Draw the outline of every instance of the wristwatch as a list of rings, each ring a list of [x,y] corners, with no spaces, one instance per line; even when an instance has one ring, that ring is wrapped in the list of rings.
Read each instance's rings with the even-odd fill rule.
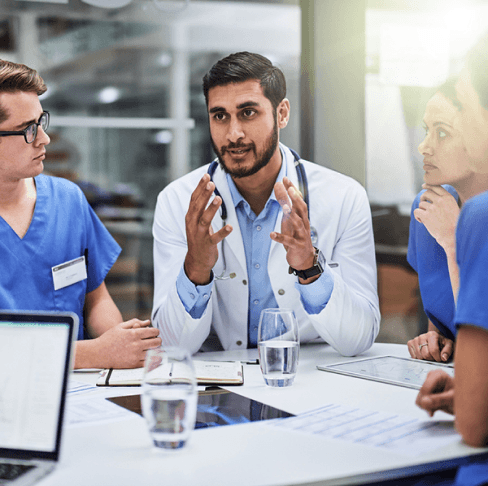
[[[302,279],[308,279],[314,276],[322,274],[324,270],[326,262],[324,257],[322,253],[319,249],[314,247],[315,251],[314,262],[312,267],[304,270],[297,270],[289,266],[289,274],[293,274],[297,276]]]

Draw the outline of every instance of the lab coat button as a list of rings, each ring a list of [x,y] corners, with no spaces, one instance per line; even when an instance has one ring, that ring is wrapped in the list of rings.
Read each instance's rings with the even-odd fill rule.
[[[243,280],[242,283],[245,285],[247,285],[247,280]]]
[[[279,289],[278,292],[279,295],[283,295],[285,294],[285,290],[283,289]]]
[[[236,345],[241,346],[242,345],[242,341],[238,340],[236,343]]]

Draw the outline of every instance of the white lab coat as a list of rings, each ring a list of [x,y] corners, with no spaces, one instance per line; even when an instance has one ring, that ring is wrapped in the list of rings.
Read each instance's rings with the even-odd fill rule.
[[[375,254],[370,207],[366,193],[362,186],[351,178],[313,163],[302,160],[307,175],[310,195],[310,219],[318,234],[318,245],[329,264],[339,264],[334,268],[327,266],[326,271],[333,275],[334,287],[329,302],[319,314],[309,316],[302,305],[299,291],[294,287],[299,278],[289,274],[284,247],[278,243],[271,241],[268,268],[272,288],[279,307],[293,309],[299,322],[300,341],[324,340],[342,355],[354,356],[370,348],[379,332],[380,317],[377,290]],[[214,281],[213,289],[206,310],[200,319],[193,319],[186,311],[177,293],[176,282],[187,252],[185,218],[191,195],[203,175],[208,170],[208,165],[197,169],[168,185],[158,196],[153,228],[155,287],[152,321],[160,330],[163,345],[176,345],[186,348],[192,353],[197,352],[209,335],[212,326],[225,350],[247,348],[248,324],[248,279],[243,242],[235,210],[224,172],[218,167],[213,179],[226,205],[228,215],[226,223],[234,228],[225,241],[226,276],[234,272],[235,278]],[[298,188],[298,179],[291,152],[285,146],[281,145],[289,177]],[[223,270],[222,249],[219,243],[219,258],[213,270],[215,275],[220,275]],[[223,226],[219,210],[211,223],[215,232]],[[276,231],[280,232],[282,212],[276,222]]]

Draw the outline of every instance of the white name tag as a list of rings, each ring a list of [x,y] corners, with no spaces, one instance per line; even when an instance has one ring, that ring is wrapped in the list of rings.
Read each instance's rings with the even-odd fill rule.
[[[52,268],[52,272],[54,285],[54,289],[58,290],[78,282],[87,278],[85,261],[85,257],[82,256],[73,260],[63,263]]]

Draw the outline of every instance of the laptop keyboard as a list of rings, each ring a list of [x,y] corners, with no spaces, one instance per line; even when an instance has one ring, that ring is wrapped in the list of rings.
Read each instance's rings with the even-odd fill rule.
[[[25,473],[31,469],[36,466],[28,465],[14,464],[0,463],[0,484],[5,484],[15,479]]]

